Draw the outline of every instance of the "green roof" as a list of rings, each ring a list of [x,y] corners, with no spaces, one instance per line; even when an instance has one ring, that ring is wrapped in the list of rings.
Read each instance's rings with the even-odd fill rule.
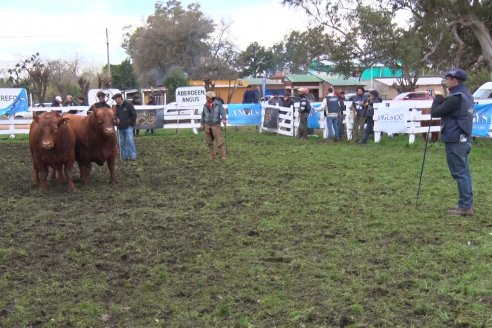
[[[244,78],[240,79],[243,83],[243,85],[262,85],[262,78]],[[269,85],[283,85],[282,81],[271,79],[266,78],[266,84]]]
[[[293,83],[313,82],[318,83],[318,82],[322,82],[323,80],[316,76],[311,74],[290,74],[285,76],[285,80],[287,80]]]
[[[311,75],[312,74],[331,85],[336,86],[355,86],[364,85],[366,84],[361,82],[357,79],[352,77],[346,78],[341,75],[336,74],[318,73],[311,72]]]
[[[365,81],[377,78],[386,77],[401,77],[402,75],[402,71],[398,69],[398,70],[394,71],[391,69],[387,67],[371,67],[373,68],[368,68],[363,71],[360,79],[361,81]]]

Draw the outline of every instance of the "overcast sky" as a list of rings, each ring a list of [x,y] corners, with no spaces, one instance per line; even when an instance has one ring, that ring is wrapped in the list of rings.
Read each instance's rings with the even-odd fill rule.
[[[118,64],[127,57],[121,46],[123,30],[125,25],[139,26],[145,24],[147,16],[154,13],[155,0],[130,0],[126,1],[108,0],[89,0],[81,1],[59,0],[2,0],[0,15],[0,64],[15,63],[37,52],[42,56],[49,59],[72,59],[76,57],[82,58],[85,65],[94,66],[103,65],[107,62],[106,39],[106,27],[109,33],[109,55],[111,64]],[[182,0],[183,8],[193,2],[199,3],[203,12],[217,23],[223,18],[233,21],[231,33],[235,43],[243,51],[251,43],[255,41],[266,47],[282,40],[284,36],[294,30],[304,31],[307,26],[307,17],[302,11],[282,6],[280,0],[204,0],[192,1]]]

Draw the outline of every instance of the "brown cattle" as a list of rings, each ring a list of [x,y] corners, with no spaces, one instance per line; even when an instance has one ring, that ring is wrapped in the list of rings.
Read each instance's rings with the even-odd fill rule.
[[[73,173],[73,167],[75,159],[75,136],[68,124],[69,119],[56,112],[47,112],[40,115],[34,115],[29,132],[29,145],[32,158],[34,175],[34,182],[39,186],[41,190],[47,190],[47,179],[49,167],[58,172],[58,179],[61,184],[63,181],[64,174],[67,179],[67,191],[70,192],[74,190],[74,184],[72,179]]]
[[[114,126],[116,121],[116,115],[114,110],[109,108],[94,109],[93,112],[86,116],[66,114],[63,116],[70,118],[70,125],[74,132],[76,137],[75,157],[79,167],[81,179],[85,185],[90,179],[91,165],[92,161],[101,166],[106,162],[110,173],[110,181],[112,184],[116,183],[115,168],[115,161],[117,150],[116,134]]]
[[[432,120],[430,121],[421,121],[421,126],[425,127],[434,126],[440,126],[440,120]],[[438,142],[440,133],[438,132],[431,132],[431,139],[428,139],[433,143]],[[421,114],[431,114],[431,108],[425,108],[421,109]],[[428,135],[429,134],[425,133],[423,135],[424,140],[427,141]]]

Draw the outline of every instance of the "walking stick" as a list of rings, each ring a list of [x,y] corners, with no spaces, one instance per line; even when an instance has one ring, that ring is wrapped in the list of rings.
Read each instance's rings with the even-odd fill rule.
[[[416,199],[416,208],[418,208],[419,194],[420,194],[422,178],[423,174],[425,160],[428,147],[428,143],[431,125],[429,121],[429,126],[427,134],[426,139],[423,157],[421,168],[420,176],[419,181],[418,189]]]

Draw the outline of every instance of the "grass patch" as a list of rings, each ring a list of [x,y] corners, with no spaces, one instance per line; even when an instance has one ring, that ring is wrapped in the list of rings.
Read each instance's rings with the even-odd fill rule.
[[[254,132],[251,128],[227,129],[228,161],[208,162],[204,137],[185,131],[162,131],[137,138],[138,161],[132,164],[117,163],[118,186],[110,187],[107,167],[94,166],[90,185],[84,187],[76,175],[76,191],[69,195],[53,181],[46,193],[41,193],[31,183],[32,166],[26,138],[0,139],[0,164],[4,172],[0,188],[3,198],[0,241],[0,327],[89,327],[395,327],[492,326],[492,297],[492,225],[489,214],[492,210],[492,199],[489,183],[492,179],[492,140],[476,142],[471,154],[476,214],[471,218],[449,217],[446,212],[457,200],[456,186],[449,174],[442,144],[429,145],[418,209],[415,204],[424,145],[421,139],[409,146],[407,136],[383,137],[381,144],[355,145],[344,142],[327,144],[320,137],[303,140]]]

